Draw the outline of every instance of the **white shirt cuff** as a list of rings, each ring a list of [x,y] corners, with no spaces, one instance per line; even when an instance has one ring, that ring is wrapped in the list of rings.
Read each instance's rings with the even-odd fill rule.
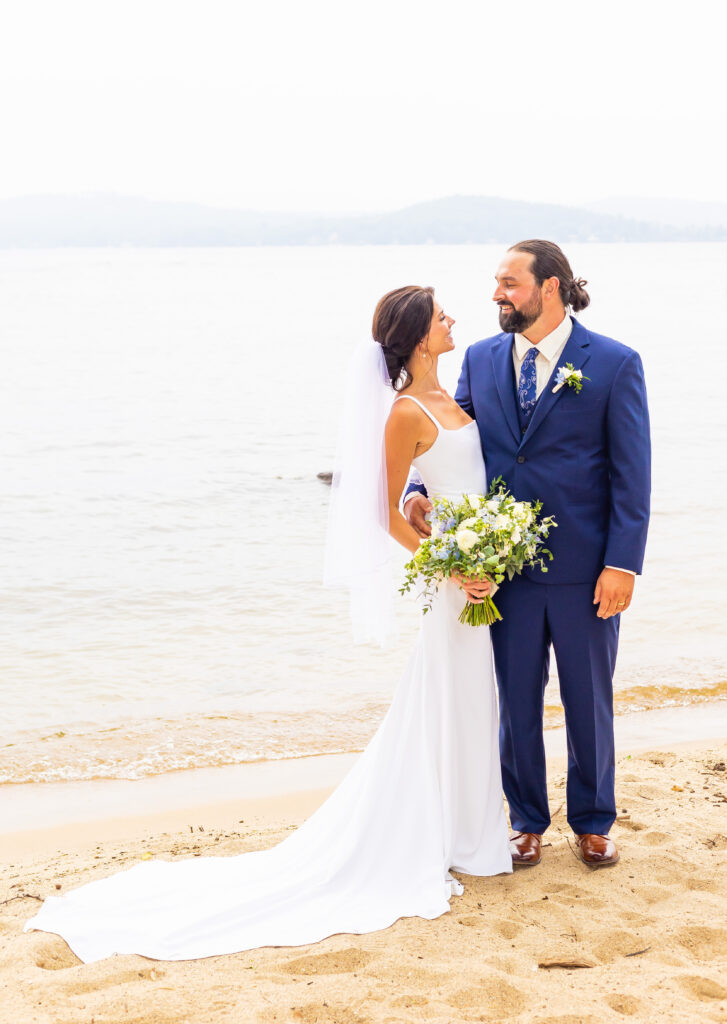
[[[637,573],[634,571],[613,566],[608,565],[604,568],[613,569],[622,572],[626,573],[635,577],[637,576]]]

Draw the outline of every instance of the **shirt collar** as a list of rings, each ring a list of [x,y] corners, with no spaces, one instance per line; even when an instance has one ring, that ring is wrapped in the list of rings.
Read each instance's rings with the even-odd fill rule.
[[[562,322],[551,332],[542,339],[537,346],[538,352],[544,356],[549,362],[553,360],[567,340],[572,330],[572,321],[570,316],[566,313]],[[514,333],[514,339],[515,349],[518,360],[522,360],[533,345],[529,340],[519,333]]]

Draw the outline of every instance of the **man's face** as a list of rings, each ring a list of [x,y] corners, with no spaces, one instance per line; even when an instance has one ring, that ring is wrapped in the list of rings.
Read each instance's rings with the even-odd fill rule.
[[[506,332],[521,333],[529,328],[542,313],[542,293],[530,268],[534,258],[531,254],[515,251],[505,253],[496,274],[497,285],[492,299],[499,305],[499,321],[501,329]]]

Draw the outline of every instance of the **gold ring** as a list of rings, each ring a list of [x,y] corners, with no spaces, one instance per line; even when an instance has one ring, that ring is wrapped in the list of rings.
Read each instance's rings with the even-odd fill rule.
[[[622,606],[626,603],[624,602],[619,602],[618,601],[617,606]]]

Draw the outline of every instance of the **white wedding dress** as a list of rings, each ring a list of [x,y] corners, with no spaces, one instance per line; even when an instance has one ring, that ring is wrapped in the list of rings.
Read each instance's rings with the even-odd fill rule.
[[[50,897],[25,928],[58,933],[85,963],[117,953],[134,953],[163,961],[201,958],[259,947],[309,944],[336,933],[365,933],[384,928],[403,917],[435,918],[449,910],[449,898],[463,890],[448,870],[483,876],[512,871],[502,793],[497,736],[497,714],[489,630],[457,622],[466,597],[454,583],[442,584],[430,612],[423,616],[417,643],[383,722],[359,760],[327,801],[300,828],[272,849],[229,857],[194,858],[182,861],[147,861],[58,897]],[[486,491],[486,478],[478,431],[473,422],[458,430],[445,430],[422,405],[439,430],[435,444],[414,462],[430,494],[454,497]]]

